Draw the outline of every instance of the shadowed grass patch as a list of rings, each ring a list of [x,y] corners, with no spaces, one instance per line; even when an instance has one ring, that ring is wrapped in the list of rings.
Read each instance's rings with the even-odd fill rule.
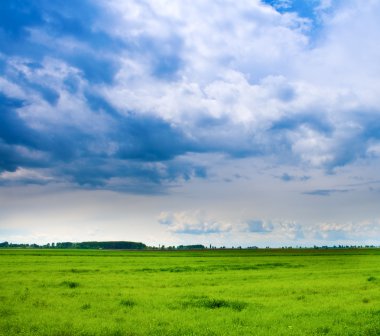
[[[78,282],[70,281],[63,281],[61,284],[62,286],[73,289],[79,287],[79,283]]]
[[[316,330],[316,334],[319,335],[326,335],[330,333],[330,328],[325,326],[323,327],[318,327]]]
[[[136,271],[147,272],[147,273],[164,272],[178,273],[185,272],[204,272],[227,271],[243,271],[267,269],[282,268],[300,268],[305,266],[300,264],[284,263],[261,263],[263,264],[243,265],[221,265],[199,266],[182,266],[154,268],[145,268],[139,269]]]
[[[37,308],[44,308],[48,307],[48,303],[44,300],[42,299],[38,299],[33,302],[33,306]]]
[[[0,316],[1,318],[5,318],[9,317],[16,314],[15,313],[13,310],[12,310],[8,308],[0,308]]]
[[[73,273],[92,273],[99,272],[99,269],[84,269],[72,268],[70,271]]]
[[[130,299],[124,299],[120,301],[120,304],[121,306],[130,308],[135,306],[136,304],[136,302],[134,300]]]
[[[88,304],[83,304],[81,307],[82,310],[87,310],[91,308],[91,305],[87,303]]]
[[[196,308],[216,309],[225,308],[229,308],[236,311],[241,311],[247,307],[248,305],[246,302],[234,300],[217,299],[215,298],[202,297],[200,298],[194,298],[189,300],[182,303],[182,306],[185,308],[189,307]]]

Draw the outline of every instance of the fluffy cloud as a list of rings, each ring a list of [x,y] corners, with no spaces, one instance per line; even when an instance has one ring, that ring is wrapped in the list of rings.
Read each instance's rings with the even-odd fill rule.
[[[274,227],[274,225],[269,221],[262,221],[264,220],[254,219],[256,220],[251,220],[247,221],[248,230],[249,232],[260,233],[268,233],[273,231]]]
[[[379,235],[380,229],[380,224],[379,220],[369,220],[365,221],[345,223],[337,223],[333,222],[321,223],[314,229],[314,236],[318,239],[329,241],[347,241],[354,240],[369,241],[375,237]]]
[[[285,220],[281,220],[277,219],[273,220],[253,219],[254,220],[249,220],[244,223],[246,228],[245,231],[254,234],[263,234],[268,235],[268,240],[272,239],[277,240],[280,235],[285,239],[290,240],[301,240],[305,238],[304,232],[305,228],[303,225],[294,221]]]
[[[186,212],[163,212],[159,215],[158,220],[159,223],[168,226],[169,231],[180,234],[194,234],[196,235],[221,233],[231,231],[232,225],[228,223],[221,221],[216,220],[205,214],[204,212],[198,211],[189,212],[185,211]]]

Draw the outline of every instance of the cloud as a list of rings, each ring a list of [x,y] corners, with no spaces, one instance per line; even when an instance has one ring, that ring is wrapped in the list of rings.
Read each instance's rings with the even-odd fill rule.
[[[302,225],[294,221],[276,219],[272,220],[256,219],[241,220],[237,218],[233,221],[228,221],[212,216],[204,211],[198,210],[194,211],[170,212],[161,212],[156,220],[162,225],[166,226],[168,231],[175,234],[201,235],[216,234],[228,234],[230,238],[237,237],[237,241],[244,236],[255,239],[259,236],[266,237],[267,243],[278,241],[279,237],[285,238],[289,240],[301,240],[305,239],[307,235],[311,237],[313,233]]]
[[[289,239],[296,240],[301,240],[305,238],[305,234],[304,230],[305,230],[304,226],[299,223],[292,221],[285,220],[279,222],[279,229],[280,233]]]
[[[318,189],[310,191],[309,191],[302,193],[306,195],[319,196],[330,196],[331,194],[338,193],[346,193],[350,191],[351,190],[343,189]]]
[[[5,171],[0,174],[0,185],[11,185],[18,184],[22,185],[27,184],[35,184],[44,185],[52,182],[53,178],[45,174],[45,175],[38,171],[33,170],[29,169],[20,168],[13,172]]]
[[[316,238],[323,240],[330,241],[335,241],[348,240],[350,239],[345,230],[340,230],[342,229],[338,230],[325,230],[316,234]]]
[[[345,244],[351,241],[351,243],[361,241],[373,241],[373,237],[378,236],[380,228],[379,220],[375,219],[362,221],[350,222],[318,222],[311,225],[288,219],[275,219],[267,220],[258,219],[245,222],[248,232],[261,234],[266,237],[267,244],[280,241],[287,241],[293,245],[295,241],[300,244],[304,244],[308,246],[333,243],[338,244],[344,242]],[[240,231],[245,231],[241,226]],[[239,230],[233,232],[239,232]]]
[[[300,224],[294,221],[292,221],[281,219],[266,220],[260,219],[253,219],[245,222],[246,227],[248,232],[253,233],[266,234],[268,241],[277,240],[279,236],[285,237],[291,240],[301,240],[305,238],[304,231],[304,227]]]
[[[292,0],[274,0],[270,1],[264,1],[269,4],[278,10],[286,10],[291,8],[292,6]]]
[[[364,221],[343,223],[329,222],[321,223],[316,226],[314,233],[316,238],[322,240],[339,242],[340,241],[356,241],[354,240],[371,241],[372,237],[378,236],[380,229],[379,220],[374,219]]]
[[[287,173],[283,173],[279,178],[283,181],[285,182],[298,181],[306,181],[310,179],[312,177],[304,175],[302,176],[297,176],[291,175]]]
[[[159,215],[158,220],[159,223],[167,226],[169,231],[174,233],[181,234],[201,235],[204,234],[217,234],[231,231],[232,227],[231,224],[224,222],[216,220],[207,215],[203,212],[199,211],[195,211],[191,212],[186,211],[184,212],[163,212]]]
[[[255,219],[253,220],[251,220],[247,221],[248,230],[249,232],[258,233],[268,233],[273,231],[274,230],[274,226],[271,222]]]
[[[19,0],[11,3],[5,2],[0,5],[0,108],[0,170],[8,172],[33,171],[38,174],[26,179],[16,174],[6,183],[16,183],[15,177],[20,177],[19,183],[31,184],[34,176],[50,176],[47,180],[87,187],[123,190],[158,189],[194,178],[208,178],[211,167],[191,160],[194,154],[222,154],[227,161],[248,157],[272,158],[279,165],[290,164],[322,169],[329,175],[360,160],[371,160],[378,156],[379,134],[379,74],[378,62],[380,49],[376,43],[380,29],[377,17],[380,7],[376,2],[363,3],[352,0],[332,5],[329,1],[258,1],[236,3],[228,0],[220,2],[188,1],[127,1],[35,2]],[[284,173],[282,181],[300,180],[304,178]],[[308,194],[329,194],[336,191],[318,189]]]

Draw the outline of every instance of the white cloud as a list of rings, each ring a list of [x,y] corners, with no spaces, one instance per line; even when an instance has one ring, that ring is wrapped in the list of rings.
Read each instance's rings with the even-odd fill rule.
[[[170,232],[181,234],[194,234],[198,235],[203,234],[219,234],[225,232],[231,231],[232,226],[229,222],[219,221],[213,218],[201,211],[197,210],[198,211],[170,212],[162,212],[158,217],[158,221],[160,224],[167,225]]]
[[[26,180],[32,181],[35,183],[45,183],[49,182],[53,180],[53,178],[46,174],[44,175],[41,171],[31,170],[33,169],[18,168],[17,170],[13,172],[9,172],[5,171],[1,173],[0,174],[0,183],[2,182],[21,181],[28,181]]]

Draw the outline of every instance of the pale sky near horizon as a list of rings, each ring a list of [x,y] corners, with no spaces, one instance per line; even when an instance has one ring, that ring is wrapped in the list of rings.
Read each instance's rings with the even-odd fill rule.
[[[380,245],[380,1],[338,0],[207,1],[201,0],[120,0],[46,1],[0,1],[0,242],[41,243],[64,241],[119,240],[141,241],[149,245],[207,244],[232,246]]]

